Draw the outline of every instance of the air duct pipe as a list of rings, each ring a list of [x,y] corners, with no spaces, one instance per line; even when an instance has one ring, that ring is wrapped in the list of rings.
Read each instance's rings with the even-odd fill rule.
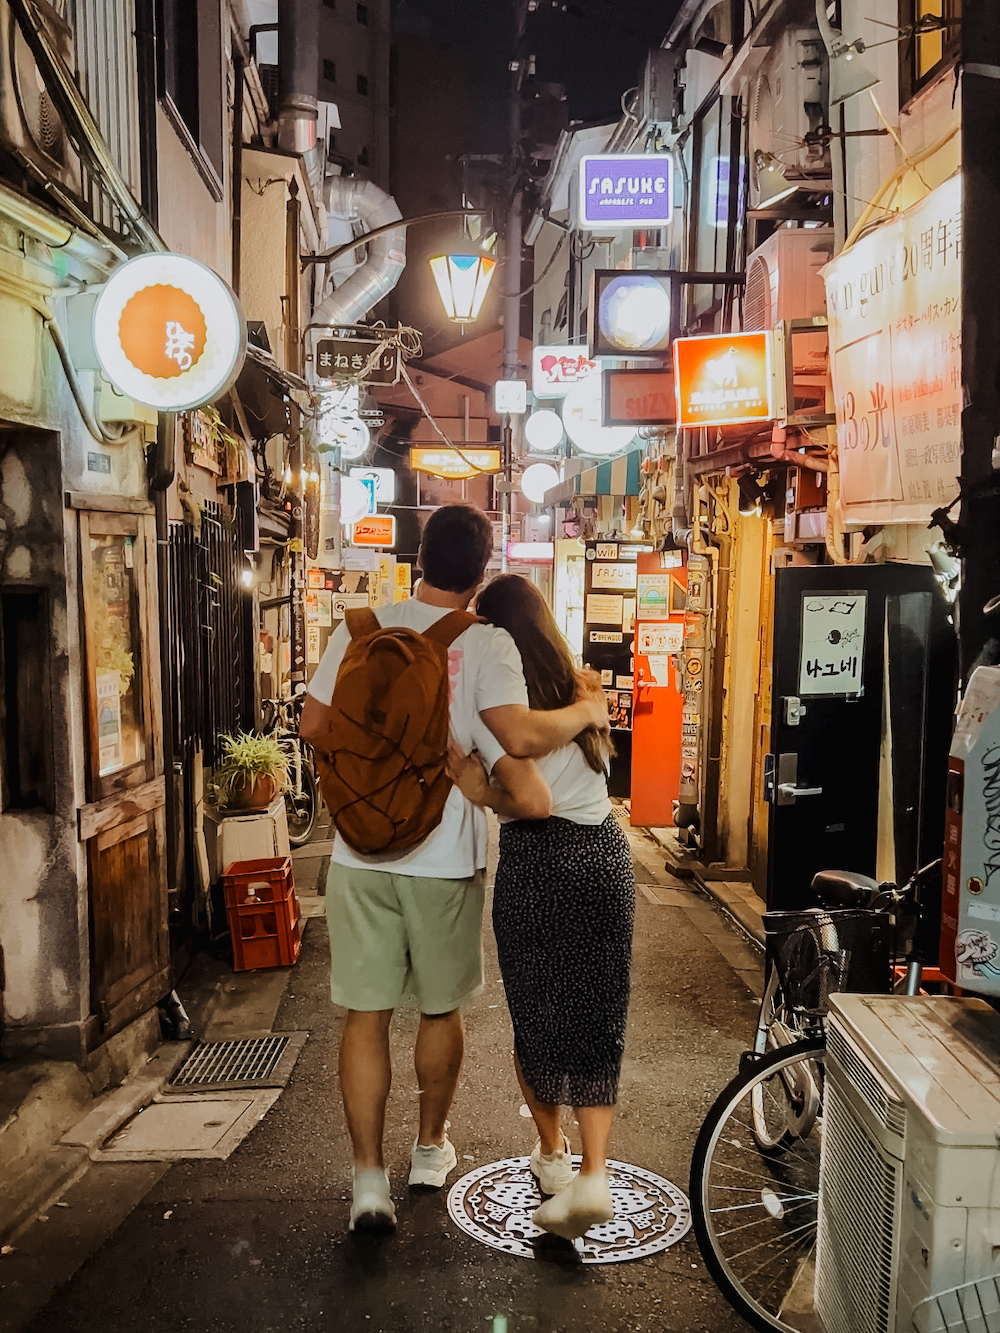
[[[405,266],[405,227],[401,226],[376,237],[368,243],[368,259],[325,299],[316,310],[312,320],[313,324],[336,326],[357,324],[395,287]],[[326,184],[325,201],[333,232],[336,219],[360,221],[366,233],[401,218],[401,213],[394,199],[372,181],[340,176],[330,178]],[[366,244],[363,234],[358,237],[358,245]]]
[[[315,0],[278,0],[278,48],[279,104],[277,138],[279,148],[287,152],[305,155],[316,149],[318,109],[317,98],[318,83],[319,7]]]

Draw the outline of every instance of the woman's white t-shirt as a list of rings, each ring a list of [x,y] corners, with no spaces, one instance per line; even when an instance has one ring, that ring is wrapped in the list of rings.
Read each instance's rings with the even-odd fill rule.
[[[550,789],[552,800],[551,815],[582,825],[600,825],[611,813],[611,803],[608,796],[606,776],[590,768],[580,747],[574,742],[535,761]],[[473,726],[473,743],[489,772],[505,754],[504,749],[485,725],[477,718]],[[501,822],[510,822],[510,817],[501,817]]]

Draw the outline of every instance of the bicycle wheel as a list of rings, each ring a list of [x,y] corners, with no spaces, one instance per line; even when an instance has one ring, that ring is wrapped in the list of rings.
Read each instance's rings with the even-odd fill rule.
[[[753,1328],[794,1333],[811,1326],[820,1154],[823,1124],[821,1108],[826,1043],[816,1039],[796,1043],[762,1057],[753,1070],[734,1079],[717,1099],[701,1128],[692,1160],[690,1194],[694,1229],[705,1263],[725,1297]],[[762,1153],[756,1145],[752,1099],[758,1088],[771,1139],[788,1139],[786,1149],[778,1155]],[[816,1112],[803,1120],[803,1100],[816,1101]]]
[[[799,1016],[788,1003],[778,978],[777,969],[771,964],[759,1013],[753,1051],[759,1057],[814,1035],[803,1027]],[[777,1136],[773,1134],[769,1120],[763,1085],[757,1084],[751,1094],[751,1122],[753,1135],[761,1153],[779,1153],[785,1151],[797,1137],[808,1132],[807,1117],[816,1115],[819,1100],[809,1094],[809,1089],[800,1089],[800,1112],[793,1123],[779,1125]],[[757,1064],[741,1064],[741,1073],[750,1073]]]
[[[311,767],[304,761],[301,768],[301,792],[289,787],[284,794],[289,840],[292,846],[299,847],[309,842],[315,826],[318,809],[318,794],[316,780]]]

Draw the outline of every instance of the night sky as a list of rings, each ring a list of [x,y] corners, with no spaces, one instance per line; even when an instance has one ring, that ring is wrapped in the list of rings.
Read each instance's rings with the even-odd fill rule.
[[[540,0],[546,7],[528,15],[529,50],[536,55],[536,76],[540,81],[565,84],[572,121],[614,121],[621,115],[621,95],[636,84],[647,48],[661,44],[679,4],[679,0],[557,0],[571,12],[554,12],[548,0]],[[474,152],[502,151],[506,146],[503,96],[510,83],[507,64],[513,52],[512,0],[393,0],[394,22],[398,28],[418,27],[438,45],[459,48],[469,60],[472,86],[476,88]]]

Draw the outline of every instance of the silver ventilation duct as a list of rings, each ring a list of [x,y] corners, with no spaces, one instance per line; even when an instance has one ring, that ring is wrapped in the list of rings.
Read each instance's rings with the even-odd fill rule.
[[[319,6],[316,0],[278,0],[278,64],[279,78],[278,147],[285,151],[305,155],[316,149],[319,33]]]
[[[405,227],[400,226],[368,241],[368,259],[325,299],[313,314],[311,322],[322,325],[351,325],[360,322],[396,285],[405,266]],[[335,220],[360,221],[366,233],[402,218],[394,199],[373,182],[354,177],[331,177],[326,183],[325,198],[331,233],[335,230]],[[366,242],[363,234],[358,237],[359,246]]]

